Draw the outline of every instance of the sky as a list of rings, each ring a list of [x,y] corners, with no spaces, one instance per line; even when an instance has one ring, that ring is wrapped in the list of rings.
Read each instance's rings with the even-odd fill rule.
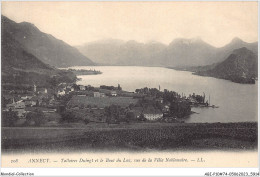
[[[213,46],[220,47],[230,42],[234,37],[238,37],[247,42],[254,42],[258,40],[258,9],[257,2],[166,2],[161,2],[156,2],[2,2],[1,13],[16,22],[22,22],[24,21],[32,23],[43,32],[51,34],[55,37],[62,40],[71,45],[81,45],[89,42],[106,39],[135,40],[139,42],[145,42],[156,41],[168,44],[176,38],[195,38],[199,37]]]

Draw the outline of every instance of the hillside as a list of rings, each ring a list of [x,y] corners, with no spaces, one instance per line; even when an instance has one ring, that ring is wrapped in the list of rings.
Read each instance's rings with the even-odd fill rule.
[[[201,70],[194,73],[195,74],[205,76],[210,76],[223,79],[230,80],[234,82],[243,83],[254,83],[254,79],[258,78],[257,77],[258,71],[258,58],[256,54],[250,50],[246,49],[248,48],[242,47],[244,48],[237,49],[232,52],[224,61],[217,64],[211,69],[205,70]]]
[[[233,52],[233,50],[245,47],[250,50],[256,54],[258,54],[258,42],[250,43],[248,43],[238,38],[234,38],[230,43],[220,48],[218,48],[217,55],[217,59],[216,57],[215,63],[223,61]]]
[[[28,52],[32,54],[43,62],[52,66],[59,67],[64,67],[80,65],[93,65],[93,62],[89,59],[81,54],[76,48],[72,47],[64,42],[55,38],[52,35],[41,32],[39,29],[32,24],[25,22],[20,23],[16,23],[13,21],[2,15],[2,27],[4,32],[9,34],[25,48]]]
[[[129,41],[125,42],[120,40],[108,40],[98,41],[86,44],[82,46],[77,46],[80,52],[81,52],[86,56],[91,58],[95,62],[104,65],[126,65],[149,66],[177,67],[184,67],[199,66],[212,65],[210,64],[221,62],[225,59],[231,54],[234,49],[245,47],[251,50],[257,54],[257,42],[253,43],[247,43],[238,38],[234,38],[230,43],[222,47],[218,48],[212,46],[205,42],[200,38],[188,39],[179,38],[172,41],[169,45],[165,45],[158,42],[142,43],[134,41]]]
[[[7,32],[3,26],[2,28],[1,39],[1,43],[2,49],[1,47],[2,77],[2,86],[6,89],[10,89],[21,88],[31,86],[35,84],[39,86],[51,87],[54,82],[72,82],[76,79],[75,75],[70,72],[61,71],[42,62],[36,57],[27,51],[25,47],[18,41],[14,39],[12,33]]]

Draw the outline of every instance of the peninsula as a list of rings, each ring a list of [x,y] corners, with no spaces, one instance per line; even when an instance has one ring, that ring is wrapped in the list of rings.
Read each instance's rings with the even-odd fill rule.
[[[90,70],[82,69],[69,69],[67,70],[73,73],[78,76],[79,75],[95,75],[102,74],[102,72],[100,71],[98,71],[94,69],[95,70],[89,69]]]

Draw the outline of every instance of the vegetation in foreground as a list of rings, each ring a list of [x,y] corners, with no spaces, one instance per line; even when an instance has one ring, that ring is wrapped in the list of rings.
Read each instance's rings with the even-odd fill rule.
[[[48,151],[52,152],[61,151],[92,151],[101,150],[105,151],[112,150],[136,150],[140,151],[153,150],[214,150],[257,150],[257,123],[201,123],[179,124],[153,123],[135,124],[111,125],[103,124],[102,127],[99,123],[95,128],[95,125],[87,125],[81,128],[77,127],[64,128],[3,128],[2,133],[3,137],[2,142],[2,148],[3,152],[36,151]]]

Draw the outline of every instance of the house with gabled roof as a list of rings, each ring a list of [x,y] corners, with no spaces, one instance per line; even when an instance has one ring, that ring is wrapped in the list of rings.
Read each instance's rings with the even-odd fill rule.
[[[148,120],[153,121],[163,118],[163,114],[161,110],[151,107],[147,107],[149,108],[144,109],[143,113],[144,117]]]

